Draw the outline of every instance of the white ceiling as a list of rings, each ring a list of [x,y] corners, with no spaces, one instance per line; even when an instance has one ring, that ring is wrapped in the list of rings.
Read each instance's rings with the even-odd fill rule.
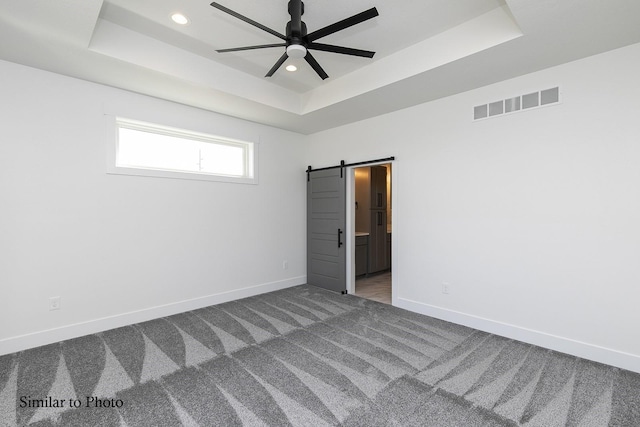
[[[299,66],[293,74],[281,67],[272,78],[263,77],[284,51],[284,47],[220,54],[215,49],[282,42],[276,37],[211,7],[207,0],[0,0],[0,59],[15,62],[303,133],[311,133],[447,96],[640,41],[640,0],[385,0],[306,0],[303,18],[310,32],[375,6],[381,15],[317,41],[377,52],[373,59],[313,51],[313,55],[331,77],[323,82],[303,60],[287,60]],[[288,20],[287,0],[217,0],[221,4],[283,34]],[[188,26],[178,26],[169,19],[173,12],[181,12],[191,19]]]

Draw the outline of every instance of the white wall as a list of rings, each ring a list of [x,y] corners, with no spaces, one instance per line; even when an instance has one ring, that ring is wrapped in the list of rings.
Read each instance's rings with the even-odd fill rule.
[[[573,354],[640,372],[640,309],[640,84],[640,44],[632,46],[311,136],[308,163],[314,167],[394,156],[394,196],[393,215],[395,304],[410,309]],[[562,104],[473,122],[473,106],[560,85]],[[450,283],[450,295],[442,294],[442,282]]]
[[[6,62],[0,63],[0,354],[236,298],[306,282],[306,245],[304,136]],[[112,175],[106,174],[106,113],[260,143],[259,185],[250,185]],[[48,311],[48,298],[60,295],[62,310]],[[282,269],[283,260],[288,260],[288,270]]]
[[[394,155],[394,303],[414,310],[640,372],[640,340],[638,336],[640,289],[640,137],[640,44],[618,50],[448,98],[307,137],[280,130],[0,61],[0,354],[273,289],[305,282],[305,165],[317,167]],[[258,186],[106,175],[105,111],[233,138],[260,141],[260,182]],[[560,85],[562,104],[475,122],[471,120],[473,105]],[[48,297],[62,296],[62,310],[48,312]],[[450,282],[450,295],[441,294],[442,281]],[[289,270],[282,270],[282,260],[289,260]]]

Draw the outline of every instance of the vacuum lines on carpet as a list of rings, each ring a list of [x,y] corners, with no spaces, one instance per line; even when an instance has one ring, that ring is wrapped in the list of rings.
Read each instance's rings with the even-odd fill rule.
[[[640,426],[640,375],[486,333],[353,296],[341,295],[310,286],[300,286],[108,331],[0,357],[0,425],[7,426],[314,426],[522,426]]]

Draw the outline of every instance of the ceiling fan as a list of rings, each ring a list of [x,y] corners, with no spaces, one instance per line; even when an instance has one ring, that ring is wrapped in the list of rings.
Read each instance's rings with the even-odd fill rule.
[[[327,74],[315,59],[309,50],[316,50],[362,57],[372,58],[375,52],[339,46],[317,43],[316,40],[378,16],[378,12],[375,7],[307,34],[306,24],[301,20],[304,13],[304,3],[300,0],[289,0],[288,5],[288,12],[291,18],[286,27],[286,36],[215,2],[211,3],[211,6],[284,40],[284,43],[249,46],[217,50],[220,53],[277,47],[286,47],[285,52],[264,77],[271,77],[288,58],[304,58],[306,61],[323,80],[329,78]]]

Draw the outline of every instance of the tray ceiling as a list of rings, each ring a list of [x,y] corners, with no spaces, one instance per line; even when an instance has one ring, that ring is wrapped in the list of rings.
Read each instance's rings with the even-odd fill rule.
[[[215,49],[281,42],[277,38],[211,7],[208,1],[176,0],[0,0],[0,35],[6,42],[0,46],[0,59],[16,62],[303,133],[311,133],[447,96],[640,41],[640,3],[635,0],[601,1],[531,0],[407,0],[400,2],[389,0],[306,0],[303,18],[310,32],[375,6],[380,16],[317,41],[377,52],[373,59],[314,51],[314,56],[331,77],[323,82],[303,60],[287,60],[298,66],[298,72],[287,72],[282,66],[271,79],[263,77],[284,51],[284,47],[220,54]],[[222,4],[284,34],[288,18],[286,0],[218,0]],[[179,11],[191,20],[187,26],[176,25],[169,17]]]

